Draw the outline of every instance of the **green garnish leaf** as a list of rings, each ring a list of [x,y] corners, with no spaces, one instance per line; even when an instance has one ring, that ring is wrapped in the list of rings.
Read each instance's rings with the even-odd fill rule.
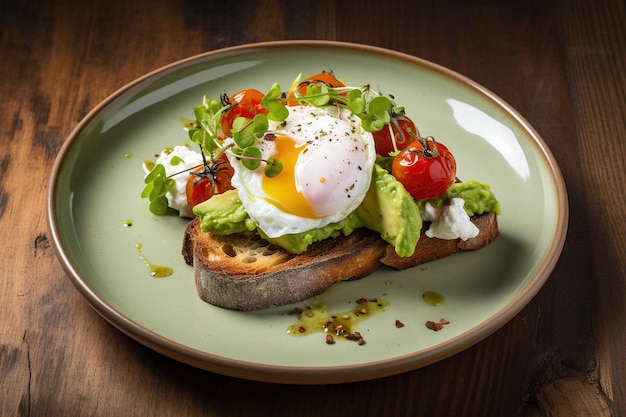
[[[368,110],[362,118],[362,124],[364,129],[371,132],[376,132],[380,130],[390,123],[391,117],[390,112],[392,108],[392,102],[386,96],[377,96],[368,103]]]
[[[369,102],[368,109],[368,114],[373,114],[380,118],[385,119],[389,122],[390,118],[389,111],[391,110],[392,104],[391,100],[384,96],[379,96],[374,98]]]
[[[254,145],[257,139],[263,136],[267,131],[269,127],[267,115],[261,114],[256,114],[253,119],[250,119],[242,117],[237,117],[233,122],[232,136],[237,146],[243,149]]]
[[[267,115],[262,114],[258,114],[254,116],[253,121],[253,126],[254,132],[257,137],[261,137],[266,133],[269,128],[269,125]]]
[[[273,178],[277,176],[281,172],[283,168],[283,164],[282,163],[279,159],[272,157],[266,161],[266,165],[264,171],[265,175],[269,178]]]
[[[358,115],[364,113],[366,109],[366,101],[364,96],[360,89],[353,89],[348,93],[347,98],[348,99],[347,106],[350,111],[354,114]]]
[[[263,98],[261,102],[262,104],[267,100],[279,98],[282,94],[282,90],[279,84],[277,83],[273,83],[269,90]]]
[[[255,144],[256,138],[253,133],[252,120],[244,117],[237,117],[233,122],[232,137],[235,142],[240,148],[244,149]]]
[[[331,100],[331,95],[329,91],[328,87],[323,84],[319,83],[316,83],[307,85],[305,96],[308,102],[313,105],[319,107],[327,105]]]
[[[178,156],[173,156],[171,159],[170,164],[173,166],[175,166],[181,163],[184,163],[184,160]]]
[[[278,121],[278,122],[283,121],[288,117],[289,113],[288,109],[286,107],[282,102],[282,91],[280,86],[278,83],[274,83],[266,95],[262,98],[261,102],[261,106],[268,110],[267,116],[269,120]]]
[[[284,121],[289,116],[289,111],[285,105],[278,101],[268,101],[264,106],[269,112],[267,115],[268,119],[275,121],[280,122]]]
[[[141,198],[148,198],[150,202],[149,208],[151,212],[157,215],[163,215],[167,212],[168,204],[167,198],[165,196],[166,193],[175,186],[175,182],[172,178],[167,178],[165,168],[162,164],[156,164],[144,179],[145,186],[141,194]]]
[[[167,213],[168,207],[168,202],[166,197],[162,196],[152,201],[151,200],[149,207],[150,210],[153,214],[158,215],[164,215]]]
[[[191,128],[193,129],[188,129],[188,133],[189,139],[193,142],[197,144],[201,144],[202,138],[201,130],[197,128]]]
[[[258,168],[261,162],[262,156],[261,152],[258,148],[250,146],[246,148],[242,149],[241,156],[241,161],[244,166],[250,170],[254,170]]]
[[[165,178],[166,174],[165,167],[161,164],[156,164],[147,176],[145,177],[144,182],[147,184],[153,182],[156,178],[161,177]]]
[[[216,148],[219,140],[218,135],[221,128],[221,117],[223,113],[230,109],[231,105],[224,105],[220,102],[205,96],[204,95],[202,104],[198,105],[194,108],[194,114],[196,118],[196,128],[189,130],[189,135],[191,140],[205,148],[206,151],[210,151]],[[197,133],[199,131],[201,135]]]

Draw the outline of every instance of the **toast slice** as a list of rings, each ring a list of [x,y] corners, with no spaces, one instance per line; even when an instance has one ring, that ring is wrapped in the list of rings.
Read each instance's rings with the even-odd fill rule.
[[[470,219],[479,227],[479,235],[466,241],[429,238],[424,235],[427,225],[423,230],[414,255],[410,257],[399,257],[393,247],[381,239],[379,234],[362,227],[349,235],[328,239],[311,245],[305,253],[294,255],[279,247],[273,245],[253,234],[220,236],[202,232],[198,217],[191,221],[185,230],[182,252],[185,261],[194,267],[194,279],[199,296],[205,302],[225,308],[245,311],[262,309],[294,303],[322,293],[335,284],[341,281],[361,278],[372,273],[383,264],[399,270],[405,269],[453,254],[459,250],[473,250],[481,248],[492,242],[498,235],[497,217],[495,213],[487,213]]]
[[[485,247],[495,239],[499,233],[496,213],[484,213],[486,214],[471,217],[471,221],[478,227],[479,233],[476,237],[465,240],[458,239],[448,240],[426,237],[425,232],[429,226],[427,224],[422,228],[421,235],[413,255],[409,257],[402,257],[397,254],[391,245],[387,246],[385,255],[380,260],[381,263],[399,270],[410,268],[425,263],[451,255],[460,250],[466,251],[479,249]]]
[[[185,232],[183,246],[183,255],[187,263],[194,266],[194,276],[197,290],[201,299],[211,304],[230,309],[243,310],[258,310],[292,303],[320,294],[336,283],[345,280],[361,278],[374,272],[380,265],[379,259],[384,255],[387,244],[374,233],[364,228],[358,229],[348,236],[328,239],[311,245],[305,253],[294,255],[279,247],[274,246],[255,235],[237,235],[219,236],[201,231],[198,217],[189,223]]]

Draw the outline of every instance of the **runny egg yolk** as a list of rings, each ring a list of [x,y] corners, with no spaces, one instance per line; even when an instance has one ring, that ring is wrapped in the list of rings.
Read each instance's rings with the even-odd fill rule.
[[[262,183],[262,187],[266,195],[271,198],[268,201],[283,211],[297,216],[309,218],[317,218],[313,209],[302,193],[298,179],[295,173],[296,164],[300,153],[306,149],[307,144],[297,144],[293,138],[285,135],[280,135],[275,138],[275,152],[272,156],[280,160],[283,166],[281,172],[276,176],[272,178],[263,175]]]

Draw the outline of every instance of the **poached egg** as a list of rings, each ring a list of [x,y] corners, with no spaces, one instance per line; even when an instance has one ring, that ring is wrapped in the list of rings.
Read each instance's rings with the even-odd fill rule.
[[[270,178],[264,175],[264,163],[254,171],[244,167],[236,155],[228,155],[235,172],[231,183],[238,191],[238,195],[250,217],[257,222],[259,228],[270,238],[303,232],[343,220],[361,204],[370,185],[376,155],[373,135],[362,128],[360,119],[347,110],[334,107],[321,108],[305,105],[289,107],[289,117],[283,122],[271,122],[268,132],[256,145],[265,161],[272,156],[282,161],[283,169],[276,177]]]

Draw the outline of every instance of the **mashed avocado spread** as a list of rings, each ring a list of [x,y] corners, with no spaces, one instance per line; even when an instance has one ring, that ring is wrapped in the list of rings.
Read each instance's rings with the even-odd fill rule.
[[[364,227],[379,232],[384,240],[393,245],[400,256],[411,256],[419,239],[422,226],[422,217],[420,212],[426,201],[415,201],[394,176],[376,164],[374,168],[370,188],[358,209],[339,222],[305,232],[270,239],[259,230],[255,221],[250,218],[234,189],[214,196],[208,200],[195,206],[193,212],[201,218],[201,227],[203,231],[221,235],[256,232],[262,237],[294,254],[302,253],[312,243],[343,234],[348,235],[357,228]],[[465,182],[453,184],[443,195],[429,201],[433,206],[439,207],[455,196],[465,199],[464,209],[469,216],[486,212],[500,213],[500,205],[488,185],[471,180]]]
[[[501,212],[501,207],[499,202],[491,190],[489,185],[481,183],[475,180],[468,180],[464,182],[455,183],[451,186],[440,196],[428,201],[433,207],[438,208],[445,204],[449,200],[456,197],[464,199],[464,209],[468,216],[480,215],[485,213],[493,212],[499,215]],[[424,202],[420,202],[423,207]]]

